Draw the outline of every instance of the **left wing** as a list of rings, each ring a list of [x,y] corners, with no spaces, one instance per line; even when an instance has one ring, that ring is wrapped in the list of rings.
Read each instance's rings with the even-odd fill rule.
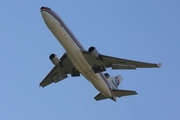
[[[157,68],[161,67],[161,63],[158,64],[154,63],[150,63],[137,61],[125,59],[113,57],[105,55],[100,54],[101,59],[97,59],[91,55],[88,51],[82,51],[83,54],[85,58],[92,67],[95,68],[97,67],[98,68],[97,66],[100,66],[102,69],[102,65],[103,66],[107,68],[111,68],[110,67],[113,69],[129,69],[144,68]]]
[[[161,63],[158,64],[154,63],[150,63],[137,61],[125,59],[113,57],[104,55],[101,55],[101,58],[102,56],[104,62],[106,63],[106,67],[109,68],[107,67],[112,67],[112,69],[129,69],[144,68],[157,68],[161,67]]]
[[[68,57],[66,53],[64,53],[62,57],[60,59],[60,66],[54,66],[44,79],[42,81],[40,84],[40,86],[44,87],[54,82],[55,83],[56,83],[68,77],[67,74],[71,74],[73,76],[77,76],[81,75],[79,73],[74,66]]]

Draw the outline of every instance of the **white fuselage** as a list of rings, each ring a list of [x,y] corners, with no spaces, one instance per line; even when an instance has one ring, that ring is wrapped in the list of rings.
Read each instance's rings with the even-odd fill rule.
[[[72,33],[67,27],[59,16],[53,11],[46,7],[42,7],[41,9],[41,13],[44,20],[47,26],[57,39],[64,48],[69,58],[78,71],[89,81],[90,81],[97,90],[106,96],[113,99],[114,98],[112,94],[111,88],[105,77],[102,73],[99,73],[95,74],[90,66],[84,57],[81,51],[83,48],[81,45]]]

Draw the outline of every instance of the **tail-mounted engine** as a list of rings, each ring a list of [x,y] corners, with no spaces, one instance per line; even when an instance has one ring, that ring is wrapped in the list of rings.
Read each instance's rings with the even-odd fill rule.
[[[107,73],[103,74],[105,75],[107,79],[111,76]]]
[[[54,65],[59,65],[60,60],[57,58],[56,54],[51,54],[49,57],[49,58]]]

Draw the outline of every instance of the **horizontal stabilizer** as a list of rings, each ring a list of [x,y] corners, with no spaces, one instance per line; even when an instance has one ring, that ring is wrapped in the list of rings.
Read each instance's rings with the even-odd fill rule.
[[[138,93],[135,91],[128,90],[124,90],[114,89],[116,90],[112,90],[114,96],[117,97],[126,96],[131,95],[135,95]],[[97,101],[107,99],[109,98],[105,96],[101,93],[100,93],[93,98]]]
[[[127,90],[123,90],[115,89],[117,90],[112,90],[112,91],[114,95],[114,96],[118,97],[132,95],[136,95],[138,93],[135,91]]]
[[[105,99],[106,99],[108,98],[101,93],[100,93],[93,98],[97,101]]]
[[[162,65],[162,64],[161,61],[158,65],[159,69]]]

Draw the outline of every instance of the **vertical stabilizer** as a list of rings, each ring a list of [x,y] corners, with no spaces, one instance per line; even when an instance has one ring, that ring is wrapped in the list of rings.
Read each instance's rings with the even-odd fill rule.
[[[121,75],[113,76],[115,77],[109,77],[111,76],[107,73],[103,74],[105,75],[108,81],[111,86],[112,89],[118,89],[119,84],[122,82],[123,78],[122,79]]]
[[[119,75],[112,77],[112,81],[115,86],[119,86],[123,79],[120,75]]]

